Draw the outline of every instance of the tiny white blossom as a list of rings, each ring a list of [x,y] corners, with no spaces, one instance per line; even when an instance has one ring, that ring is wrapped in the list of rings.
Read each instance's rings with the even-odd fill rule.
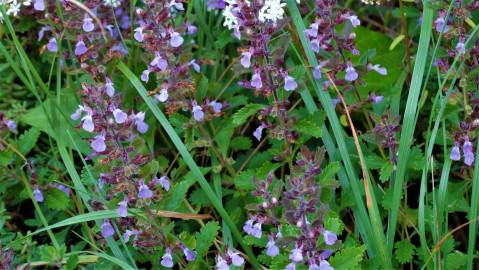
[[[282,19],[285,13],[283,7],[287,5],[280,0],[266,0],[263,6],[260,10],[259,12],[258,19],[262,22],[268,21],[269,20],[273,22],[275,22],[280,19]]]

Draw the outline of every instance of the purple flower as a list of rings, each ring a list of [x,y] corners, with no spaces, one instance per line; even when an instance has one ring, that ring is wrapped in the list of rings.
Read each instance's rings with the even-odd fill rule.
[[[41,41],[43,39],[45,31],[49,31],[52,29],[48,26],[43,26],[45,27],[41,27],[40,31],[38,33],[38,37],[37,41]]]
[[[298,263],[296,262],[301,262],[303,260],[302,249],[300,248],[296,245],[296,247],[290,252],[289,259],[293,262]]]
[[[88,14],[86,14],[83,20],[83,24],[82,27],[85,32],[89,32],[93,31],[95,26],[94,27],[93,20]]]
[[[298,85],[294,78],[288,75],[284,78],[284,89],[287,91],[291,91],[295,90],[298,86]]]
[[[143,181],[140,181],[139,189],[138,193],[138,197],[143,199],[147,199],[153,197],[153,193],[149,188],[147,185],[145,185]]]
[[[172,268],[174,264],[173,262],[172,253],[171,255],[171,250],[170,248],[166,248],[165,254],[162,256],[161,265],[168,268]]]
[[[114,235],[115,233],[114,229],[109,221],[105,219],[102,225],[101,226],[101,233],[104,238],[106,238]]]
[[[456,142],[454,147],[452,149],[450,155],[450,159],[455,161],[459,161],[461,157],[460,153],[459,144]]]
[[[228,250],[228,254],[232,261],[232,264],[237,267],[239,267],[243,265],[245,260],[240,256],[238,251],[232,251]]]
[[[251,65],[251,59],[252,53],[249,51],[245,51],[247,52],[243,52],[242,55],[240,62],[243,67],[245,68],[249,68]]]
[[[197,27],[195,25],[189,24],[187,26],[187,34],[190,35],[194,35],[197,31]]]
[[[76,120],[80,119],[82,112],[86,111],[85,110],[85,108],[83,106],[79,105],[77,110],[70,116],[72,120]]]
[[[204,116],[204,113],[201,106],[195,105],[193,105],[192,111],[194,119],[198,122],[202,121]]]
[[[252,75],[251,82],[251,86],[257,88],[255,89],[259,89],[263,87],[261,77],[258,71],[254,71],[256,72]]]
[[[346,73],[345,78],[346,80],[351,82],[354,81],[358,78],[358,74],[354,68],[351,64],[352,63],[348,63],[347,67],[345,71]]]
[[[259,141],[261,140],[263,129],[265,128],[264,124],[261,124],[261,125],[257,127],[257,129],[253,132],[253,136]]]
[[[189,62],[190,67],[191,65],[195,71],[199,73],[200,71],[200,65],[196,63],[196,60],[194,59]]]
[[[114,85],[114,84],[111,79],[107,77],[106,80],[105,86],[106,92],[109,97],[113,97],[115,92]]]
[[[134,36],[135,40],[139,42],[143,42],[144,38],[143,32],[141,31],[143,31],[143,27],[138,27],[134,29]]]
[[[216,270],[228,270],[230,269],[228,264],[226,260],[222,257],[218,255],[216,258]]]
[[[330,266],[329,262],[325,260],[321,260],[323,261],[320,261],[319,270],[334,270],[334,268]]]
[[[161,177],[157,180],[161,187],[165,189],[167,192],[168,190],[169,192],[170,186],[171,188],[170,183],[167,176],[163,176]]]
[[[310,263],[308,270],[320,270],[320,267],[315,263],[311,264]]]
[[[134,230],[129,230],[127,229],[124,234],[123,237],[126,244],[129,240],[129,239],[133,234],[134,236],[134,240],[137,240],[138,238],[139,233],[140,235],[140,231],[133,229]]]
[[[74,52],[76,56],[80,56],[86,53],[87,49],[87,48],[84,42],[82,41],[84,40],[80,40],[76,43],[75,47],[75,51]]]
[[[444,17],[441,16],[437,18],[434,23],[435,23],[435,27],[436,31],[440,33],[442,30],[444,33],[448,32],[449,29],[447,25]],[[443,29],[444,27],[444,31]]]
[[[275,242],[273,237],[270,236],[266,246],[266,255],[271,256],[269,257],[274,257],[278,255],[279,253],[279,249]]]
[[[464,158],[464,162],[467,166],[471,166],[474,162],[475,158],[473,151],[473,147],[472,144],[466,136],[466,138],[462,148],[463,150]]]
[[[44,200],[43,194],[39,188],[37,187],[35,187],[33,191],[33,195],[36,201],[39,202],[43,202]]]
[[[150,70],[147,69],[143,71],[141,75],[140,79],[146,83],[150,80],[149,79]]]
[[[183,250],[184,255],[187,261],[194,261],[196,258],[196,252],[195,252],[191,250],[186,247],[184,247]]]
[[[93,132],[94,130],[94,125],[92,117],[90,114],[88,114],[84,116],[81,121],[82,121],[82,127],[85,131],[89,132]]]
[[[367,69],[370,70],[374,70],[381,75],[385,76],[386,74],[387,76],[387,69],[383,67],[382,67],[378,64],[373,65],[369,63],[367,66]]]
[[[308,29],[304,30],[304,31],[309,37],[313,38],[317,37],[318,34],[319,24],[318,22],[313,22]]]
[[[338,99],[340,98],[335,98],[331,100],[333,107],[336,107],[340,100]]]
[[[212,108],[215,113],[220,113],[223,106],[222,103],[215,101],[211,101],[209,104]]]
[[[351,15],[346,18],[351,22],[351,23],[354,28],[360,25],[360,21],[356,15]]]
[[[170,36],[170,45],[175,48],[178,47],[182,45],[184,40],[183,38],[180,34],[176,32],[172,32]]]
[[[248,234],[259,239],[260,237],[261,239],[262,232],[261,227],[261,223],[259,222],[258,221],[255,225],[254,222],[254,218],[245,222],[245,225],[243,226],[243,230]]]
[[[323,233],[324,240],[327,246],[328,245],[333,245],[337,240],[337,235],[331,231],[325,230]]]
[[[156,52],[155,57],[150,63],[151,66],[155,66],[161,70],[162,71],[163,71],[168,67],[168,63],[165,59],[164,60],[158,52],[157,54]]]
[[[4,122],[8,129],[12,132],[16,130],[17,126],[17,124],[12,120],[8,119],[4,121]]]
[[[52,185],[52,186],[63,192],[68,196],[70,196],[70,188],[69,188],[64,185],[55,183],[53,184]]]
[[[121,124],[127,121],[128,115],[120,109],[119,110],[118,108],[113,111],[113,115],[116,123],[119,124]]]
[[[168,95],[168,90],[165,88],[164,88],[160,90],[160,94],[159,95],[155,95],[155,99],[161,102],[166,102],[169,96]]]
[[[35,6],[33,6],[35,10],[40,11],[44,11],[45,9],[45,5],[44,0],[35,0],[34,5]]]
[[[285,269],[286,270],[296,270],[296,265],[293,261],[292,263],[288,264]]]
[[[125,200],[121,201],[118,204],[117,212],[120,217],[126,217],[128,216],[127,205],[127,201]]]
[[[313,75],[314,79],[318,80],[322,78],[321,67],[319,64],[318,66],[314,67],[313,71]]]
[[[148,124],[145,122],[144,121],[145,114],[144,112],[140,112],[135,115],[134,116],[134,120],[136,127],[138,131],[139,132],[143,134],[147,132],[148,128]]]
[[[51,52],[58,52],[58,45],[56,39],[53,37],[49,39],[49,41],[47,45],[47,49]]]
[[[465,45],[463,41],[459,41],[456,46],[455,48],[458,54],[461,55],[465,54],[466,50],[465,49]]]
[[[92,147],[94,151],[99,153],[104,151],[106,150],[105,137],[104,135],[100,134],[96,136],[95,136],[92,142],[91,143],[91,147]]]

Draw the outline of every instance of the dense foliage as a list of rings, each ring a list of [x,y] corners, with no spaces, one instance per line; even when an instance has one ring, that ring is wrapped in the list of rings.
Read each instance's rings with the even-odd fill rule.
[[[0,9],[0,269],[288,269],[328,270],[335,269],[476,269],[479,264],[477,237],[479,192],[479,0],[374,1],[300,0],[83,0],[3,0]]]

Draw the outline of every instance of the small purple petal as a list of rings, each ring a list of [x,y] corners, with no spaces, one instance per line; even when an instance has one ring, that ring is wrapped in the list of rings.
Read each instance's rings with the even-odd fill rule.
[[[323,233],[324,240],[327,246],[328,245],[333,245],[337,240],[337,235],[331,231],[325,230]]]
[[[87,115],[82,118],[82,127],[85,131],[89,132],[93,132],[94,130],[94,125],[93,120],[91,115]]]
[[[91,147],[92,147],[94,151],[99,153],[105,151],[106,149],[105,139],[104,135],[99,135],[95,136],[93,141],[91,143]]]
[[[88,49],[83,41],[84,40],[80,40],[80,42],[79,40],[75,46],[75,50],[74,52],[76,56],[80,56],[84,54],[85,54]]]
[[[89,32],[93,31],[95,26],[94,27],[93,20],[89,15],[85,15],[84,20],[83,18],[83,23],[82,27],[85,32]]]
[[[150,71],[147,69],[143,71],[141,75],[141,80],[146,83],[149,81],[149,77]]]
[[[355,69],[351,65],[347,65],[349,66],[346,69],[346,73],[345,78],[346,80],[351,82],[356,80],[358,77],[359,76]]]
[[[284,87],[286,91],[291,91],[295,90],[298,86],[298,85],[294,78],[288,75],[284,78]]]
[[[256,72],[252,75],[251,82],[251,86],[256,88],[259,89],[263,87],[261,77],[259,73],[257,72]]]
[[[316,66],[313,70],[313,75],[314,79],[318,80],[322,78],[321,67],[322,66],[317,65],[319,66]]]
[[[347,18],[351,23],[354,28],[360,25],[360,21],[356,15],[350,15],[352,16],[348,16]]]
[[[266,251],[266,255],[271,256],[269,257],[274,257],[278,255],[279,253],[279,249],[274,240],[275,239],[270,238],[266,246],[267,250]]]
[[[236,251],[234,252],[228,251],[228,255],[230,256],[232,263],[234,266],[239,267],[243,265],[245,261],[239,254],[240,253]]]
[[[252,55],[250,51],[245,51],[247,52],[243,52],[242,55],[240,62],[243,67],[245,68],[249,68],[251,65],[251,57]]]
[[[178,33],[176,32],[172,32],[170,38],[170,45],[175,48],[180,46],[182,45],[184,40],[182,36]]]
[[[115,92],[114,85],[114,84],[111,80],[111,79],[107,77],[106,79],[105,88],[106,92],[109,97],[113,97]]]
[[[191,65],[195,71],[199,73],[200,71],[200,65],[196,63],[196,60],[194,59],[189,62],[190,67]]]
[[[302,250],[297,246],[292,250],[291,251],[289,257],[290,260],[296,263],[299,262],[300,262],[304,259],[303,258]]]
[[[108,220],[104,220],[103,224],[101,226],[101,233],[104,238],[110,237],[114,235],[115,233],[114,229],[111,224]]]
[[[230,268],[226,260],[222,257],[221,256],[217,256],[216,259],[216,270],[230,270]]]
[[[53,38],[50,38],[48,43],[47,45],[47,49],[51,52],[58,52],[58,45],[56,39],[52,37]]]
[[[196,258],[196,252],[193,251],[185,247],[184,249],[183,247],[183,252],[185,257],[187,261],[194,261]]]
[[[138,194],[139,198],[146,199],[153,197],[153,192],[149,189],[148,185],[147,187],[144,183],[141,183],[139,187],[139,189]]]
[[[266,127],[263,125],[259,125],[261,126],[258,126],[256,130],[253,132],[253,136],[259,141],[261,140],[263,129]]]
[[[170,183],[167,176],[163,176],[158,179],[158,184],[167,191],[169,191],[170,187]]]
[[[43,194],[39,188],[38,187],[35,187],[34,191],[33,189],[33,195],[36,201],[39,202],[43,202],[44,200]]]
[[[118,207],[117,212],[120,217],[127,217],[128,215],[127,206],[127,202],[125,200],[118,202]]]
[[[204,113],[201,106],[195,105],[192,110],[193,115],[194,119],[198,122],[202,121],[204,117]]]
[[[44,0],[35,0],[34,4],[33,6],[35,10],[40,11],[44,11],[45,9],[45,5]]]
[[[165,254],[162,256],[161,265],[168,268],[172,268],[174,264],[173,261],[172,255],[171,253],[171,249],[169,248],[167,248]]]
[[[450,159],[455,161],[459,161],[461,157],[460,152],[459,145],[456,143],[454,147],[452,149],[450,155]]]
[[[329,262],[325,260],[323,260],[320,262],[319,269],[320,270],[334,270],[334,268],[330,266]]]
[[[155,95],[155,99],[161,102],[166,102],[169,96],[168,94],[168,90],[164,88],[160,90],[160,94],[159,95]]]
[[[115,121],[117,124],[121,124],[127,121],[128,115],[120,109],[115,109],[113,112],[113,114]]]
[[[4,121],[4,122],[8,129],[12,132],[16,130],[17,126],[17,124],[12,120],[8,119]]]
[[[222,103],[214,101],[212,101],[208,104],[212,107],[214,112],[216,113],[220,113],[223,106]]]
[[[286,270],[296,270],[296,265],[293,261],[292,263],[288,264],[285,269]]]
[[[143,31],[142,33],[143,29],[142,27],[138,27],[133,31],[135,31],[134,36],[135,40],[139,42],[143,42],[144,38]]]

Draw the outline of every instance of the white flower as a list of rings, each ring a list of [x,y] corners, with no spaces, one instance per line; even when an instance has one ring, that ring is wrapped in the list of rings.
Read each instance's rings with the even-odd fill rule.
[[[121,0],[105,0],[103,1],[104,5],[112,7],[117,7],[121,4]]]
[[[225,7],[223,11],[223,15],[225,19],[225,20],[223,25],[227,27],[229,30],[234,29],[237,25],[238,27],[239,23],[237,17],[233,14],[235,13],[240,9],[234,5],[238,4],[237,3],[236,0],[225,0]]]
[[[287,5],[280,0],[266,0],[262,8],[261,8],[259,12],[258,19],[262,22],[269,20],[273,22],[275,22],[280,19],[282,19],[285,12],[284,11],[283,7]]]

